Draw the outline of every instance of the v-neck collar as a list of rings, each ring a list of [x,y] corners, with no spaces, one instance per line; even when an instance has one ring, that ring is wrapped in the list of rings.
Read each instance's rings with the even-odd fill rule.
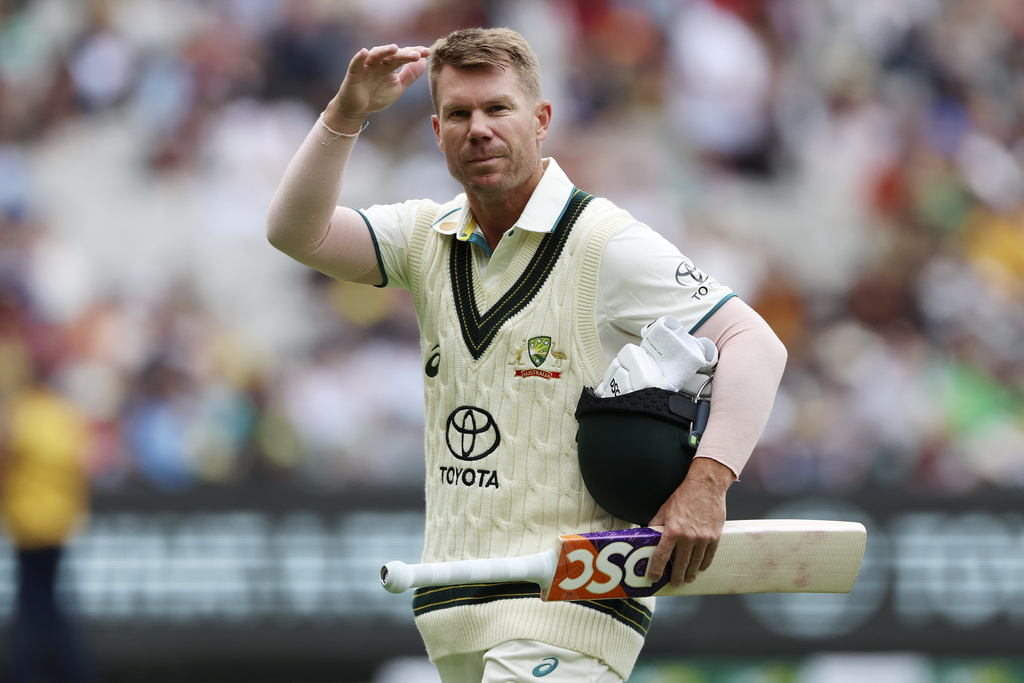
[[[452,241],[449,257],[449,268],[456,308],[464,341],[475,360],[480,358],[504,323],[526,307],[548,279],[560,255],[577,218],[593,197],[573,187],[569,200],[561,207],[560,214],[552,229],[546,231],[529,262],[518,278],[490,308],[481,312],[477,305],[473,257],[469,241],[457,239]]]

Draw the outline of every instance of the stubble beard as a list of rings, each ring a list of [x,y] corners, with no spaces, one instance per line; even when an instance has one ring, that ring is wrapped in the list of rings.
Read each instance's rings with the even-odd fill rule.
[[[498,197],[513,190],[528,179],[530,174],[525,171],[525,162],[521,157],[517,159],[511,158],[508,151],[500,158],[507,164],[506,168],[497,171],[501,177],[497,181],[489,180],[481,182],[480,176],[467,174],[460,164],[458,158],[447,158],[447,165],[450,174],[466,191],[480,197]]]

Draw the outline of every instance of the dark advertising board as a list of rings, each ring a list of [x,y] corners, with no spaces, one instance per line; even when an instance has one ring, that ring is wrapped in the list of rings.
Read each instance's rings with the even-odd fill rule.
[[[423,654],[411,618],[411,596],[386,593],[378,584],[379,567],[388,560],[417,561],[421,549],[422,501],[417,492],[384,490],[323,494],[247,490],[166,495],[128,494],[97,498],[90,524],[71,547],[62,577],[62,592],[73,607],[91,648],[113,679],[145,676],[152,680],[187,677],[232,680],[369,680],[378,663],[391,657]],[[644,656],[797,656],[821,651],[918,652],[946,656],[1016,656],[1024,639],[1024,520],[1018,495],[1006,494],[926,498],[902,493],[833,497],[817,496],[782,498],[746,494],[737,486],[730,498],[730,518],[803,517],[860,521],[868,528],[867,552],[855,587],[849,595],[781,594],[663,598],[659,602]],[[10,615],[13,596],[13,559],[6,545],[0,557],[0,616]]]

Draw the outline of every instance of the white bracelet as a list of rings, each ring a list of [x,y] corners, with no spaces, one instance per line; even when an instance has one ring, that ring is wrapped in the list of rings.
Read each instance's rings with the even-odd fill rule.
[[[321,112],[319,119],[319,123],[334,136],[330,141],[320,143],[326,146],[340,137],[355,138],[364,130],[365,130],[369,123],[368,119],[365,120],[360,130],[355,133],[348,134],[339,132],[334,130],[327,125],[324,120],[324,112]]]

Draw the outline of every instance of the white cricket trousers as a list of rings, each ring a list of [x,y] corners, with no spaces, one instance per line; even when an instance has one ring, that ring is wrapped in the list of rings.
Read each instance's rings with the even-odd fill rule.
[[[513,640],[501,644],[489,650],[460,655],[454,655],[438,659],[435,663],[443,683],[623,683],[621,678],[601,661],[582,654],[536,641],[524,640]]]

